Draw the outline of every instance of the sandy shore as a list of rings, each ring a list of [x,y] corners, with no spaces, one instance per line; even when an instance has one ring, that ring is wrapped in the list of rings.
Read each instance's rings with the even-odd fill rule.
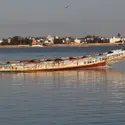
[[[50,46],[55,47],[85,47],[98,46],[121,46],[118,44],[114,44],[108,43],[104,43],[98,44],[100,43],[96,43],[92,44],[94,43],[90,43],[88,44],[71,44],[73,45],[69,44],[55,44]],[[122,44],[122,46],[123,46],[123,45]]]
[[[125,46],[125,45],[114,44],[108,43],[100,43],[102,44],[97,43],[93,44],[89,43],[90,44],[55,44],[51,45],[53,44],[44,46],[42,47],[85,47],[98,46]],[[0,45],[0,48],[34,48],[32,47],[27,45],[25,46],[21,45],[23,46],[19,45],[21,46],[15,45],[3,45],[5,46]]]

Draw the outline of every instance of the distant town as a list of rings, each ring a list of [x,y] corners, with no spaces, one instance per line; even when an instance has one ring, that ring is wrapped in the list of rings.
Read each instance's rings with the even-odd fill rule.
[[[123,45],[125,44],[125,37],[121,37],[120,33],[118,33],[117,36],[110,37],[106,37],[91,35],[86,35],[86,36],[81,38],[67,37],[61,37],[53,35],[49,35],[42,37],[33,37],[29,36],[27,37],[15,36],[7,38],[2,38],[4,39],[0,40],[0,46],[11,46],[13,45],[22,46],[26,47],[25,46],[29,47],[27,46],[45,46],[58,45],[56,44],[62,45],[66,45],[64,44],[71,46],[69,45],[74,45],[89,44],[93,44],[97,43],[101,44],[102,43],[117,44],[115,43]]]

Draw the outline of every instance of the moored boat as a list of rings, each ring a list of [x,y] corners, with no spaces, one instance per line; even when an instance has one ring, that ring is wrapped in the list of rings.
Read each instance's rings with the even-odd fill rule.
[[[120,49],[116,50],[112,50],[108,52],[104,53],[106,55],[107,61],[107,65],[111,65],[125,59],[125,49]]]
[[[43,47],[43,45],[34,45],[30,46],[35,48],[36,47]]]
[[[72,69],[85,68],[96,67],[105,66],[106,64],[106,59],[104,55],[97,55],[99,56],[92,55],[94,56],[90,56],[74,57],[61,58],[49,59],[34,60],[24,61],[26,60],[22,61],[12,61],[0,63],[0,71],[40,71],[55,70],[59,70]]]
[[[112,64],[122,60],[125,58],[125,49],[122,49],[118,50],[112,50],[108,52],[100,54],[92,55],[83,56],[73,57],[64,57],[60,58],[44,59],[25,60],[16,61],[0,62],[0,71],[3,72],[17,72],[34,71],[41,71],[56,70],[77,69],[82,68],[82,69],[86,68],[90,68],[97,67],[95,68],[102,67],[106,67]]]

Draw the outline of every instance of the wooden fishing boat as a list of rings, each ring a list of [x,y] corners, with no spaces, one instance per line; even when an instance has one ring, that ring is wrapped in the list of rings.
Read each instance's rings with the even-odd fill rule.
[[[125,59],[125,49],[120,49],[116,50],[112,50],[108,52],[104,53],[106,55],[107,61],[107,65],[111,65]]]
[[[95,68],[101,67],[110,66],[110,65],[120,61],[124,59],[125,59],[125,49],[122,49],[118,50],[112,50],[108,52],[100,54],[90,55],[86,56],[72,57],[65,57],[59,58],[45,59],[35,60],[37,59],[31,60],[24,60],[16,61],[0,62],[0,71],[3,72],[17,72],[34,71],[38,71],[59,70],[79,69],[80,68],[84,69],[86,68],[90,68],[97,67]]]
[[[24,61],[26,60],[22,61],[14,61],[4,62],[0,63],[0,71],[9,71],[7,72],[12,71],[24,71],[22,72],[27,71],[42,71],[53,70],[57,70],[74,69],[82,68],[99,67],[106,66],[106,60],[105,55],[92,55],[94,56],[90,56],[74,57],[68,57],[62,58],[48,59],[34,60]]]

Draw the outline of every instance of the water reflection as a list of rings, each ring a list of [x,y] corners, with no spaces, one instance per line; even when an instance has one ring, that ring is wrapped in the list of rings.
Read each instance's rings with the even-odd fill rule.
[[[99,94],[97,97],[100,95],[104,102],[108,102],[110,97],[110,102],[116,101],[120,103],[122,101],[124,102],[123,98],[125,97],[125,89],[124,91],[125,85],[125,73],[110,69],[94,69],[90,70],[77,70],[63,71],[43,72],[39,72],[19,73],[0,73],[1,84],[0,85],[0,97],[6,96],[10,96],[25,95],[29,95],[36,94],[41,95],[42,93],[43,98],[48,94],[58,93],[60,96],[60,93],[67,94],[66,96],[67,96],[72,93],[74,95],[80,94],[80,93],[85,95],[88,96],[85,94]]]
[[[113,84],[113,87],[124,87],[125,83],[124,84],[125,78],[125,73],[123,72],[118,71],[110,69],[94,69],[90,70],[91,69],[87,70],[78,70],[62,71],[44,72],[36,72],[18,73],[0,73],[0,80],[5,83],[5,81],[13,84],[12,85],[12,86],[19,85],[27,86],[34,85],[48,85],[52,87],[56,87],[56,88],[72,86],[76,87],[88,85],[88,84],[95,85],[100,84],[104,84],[108,86],[111,86],[109,85]]]
[[[0,73],[0,81],[1,79],[0,86],[0,119],[1,123],[9,123],[15,125],[29,124],[34,125],[39,124],[46,125],[52,124],[52,121],[54,121],[53,124],[58,124],[62,125],[67,124],[73,124],[78,125],[88,124],[90,125],[107,123],[108,124],[112,123],[112,125],[117,124],[124,123],[125,95],[125,73],[120,72],[115,70],[107,69],[101,69],[99,70],[95,69],[92,70],[87,70],[67,71],[45,72],[20,73]],[[3,113],[5,117],[3,117]]]

